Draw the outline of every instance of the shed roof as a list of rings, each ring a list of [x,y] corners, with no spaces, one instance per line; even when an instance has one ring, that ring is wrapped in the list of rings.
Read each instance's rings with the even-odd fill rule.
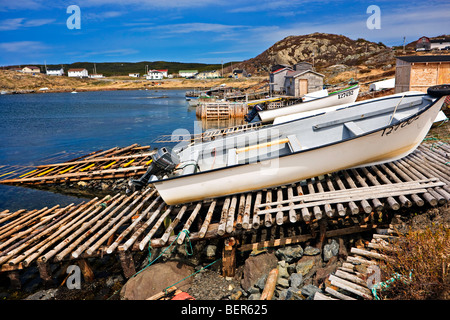
[[[74,69],[69,69],[68,72],[74,72],[87,70],[84,68],[72,68]]]
[[[450,62],[450,55],[425,55],[423,56],[403,56],[395,57],[398,59],[406,62],[415,63],[436,62]]]
[[[286,77],[291,77],[295,78],[309,72],[313,73],[321,77],[325,77],[325,75],[319,73],[312,70],[304,70],[302,71],[288,71],[286,75]]]

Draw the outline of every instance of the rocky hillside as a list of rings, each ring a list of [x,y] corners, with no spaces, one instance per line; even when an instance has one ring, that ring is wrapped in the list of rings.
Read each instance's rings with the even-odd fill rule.
[[[314,33],[312,34],[297,36],[289,36],[277,42],[272,46],[254,58],[244,61],[237,66],[240,68],[245,68],[248,72],[259,73],[266,73],[269,69],[271,65],[280,64],[292,65],[298,62],[303,61],[314,63],[316,70],[320,71],[334,65],[342,65],[348,67],[360,66],[362,65],[373,68],[380,68],[387,65],[392,65],[395,63],[394,54],[391,49],[380,43],[376,43],[361,39],[353,40],[345,36],[332,34],[320,33]]]

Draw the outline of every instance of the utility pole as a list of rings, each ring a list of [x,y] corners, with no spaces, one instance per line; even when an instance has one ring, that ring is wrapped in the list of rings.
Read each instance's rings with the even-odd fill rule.
[[[406,37],[404,35],[403,40],[403,53],[405,53],[405,41]]]
[[[223,60],[221,61],[222,67],[222,79],[224,77],[223,66]]]

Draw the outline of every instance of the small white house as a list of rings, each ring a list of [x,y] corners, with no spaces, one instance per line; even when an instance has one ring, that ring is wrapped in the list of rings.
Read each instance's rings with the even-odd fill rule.
[[[159,70],[155,70],[160,72],[164,75],[162,76],[167,78],[168,76],[168,69],[157,69]]]
[[[58,69],[47,69],[46,72],[47,75],[58,76],[62,76],[64,73],[64,69],[62,68]]]
[[[90,77],[88,78],[96,79],[105,77],[102,75],[104,74],[92,74],[88,76]]]
[[[22,67],[22,72],[25,73],[32,73],[32,74],[36,73],[40,73],[40,68],[35,66],[27,66],[23,68]]]
[[[150,70],[146,76],[146,79],[149,80],[162,80],[163,78],[163,73],[155,70]]]
[[[180,77],[182,77],[186,78],[195,76],[198,72],[197,70],[179,70],[178,74],[179,74]]]
[[[138,78],[140,77],[140,73],[129,73],[129,77],[133,77]]]
[[[68,77],[78,77],[82,78],[83,77],[88,77],[88,70],[83,68],[79,68],[75,69],[69,69],[68,72]]]

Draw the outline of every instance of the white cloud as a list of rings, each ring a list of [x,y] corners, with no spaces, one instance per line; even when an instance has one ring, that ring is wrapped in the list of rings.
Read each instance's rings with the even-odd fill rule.
[[[18,18],[14,18],[12,19],[8,19],[0,21],[0,31],[7,31],[21,29],[19,28],[36,27],[41,26],[52,23],[56,20],[54,19],[32,19]]]
[[[48,49],[48,46],[38,41],[17,41],[13,42],[6,42],[0,43],[0,49],[5,51],[14,53],[17,52],[23,53],[24,52],[35,52],[44,50]]]

